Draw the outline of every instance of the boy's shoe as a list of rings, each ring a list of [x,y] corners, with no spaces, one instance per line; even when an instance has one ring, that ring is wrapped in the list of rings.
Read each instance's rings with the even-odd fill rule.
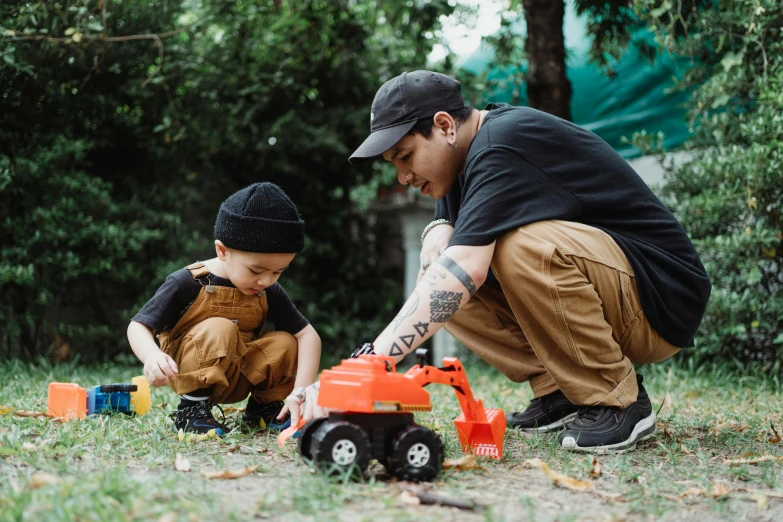
[[[507,426],[518,429],[523,432],[538,433],[544,433],[565,428],[567,424],[575,419],[579,408],[568,400],[562,391],[558,390],[552,393],[533,399],[528,407],[522,412],[513,412],[506,415]]]
[[[242,424],[246,427],[252,429],[271,429],[277,431],[282,431],[290,426],[290,416],[280,422],[277,418],[285,404],[282,400],[269,403],[260,403],[251,396],[248,400],[247,406],[242,417]]]
[[[560,436],[561,446],[565,449],[597,453],[623,453],[635,449],[637,442],[651,437],[656,429],[656,418],[650,399],[642,384],[642,375],[637,375],[639,391],[637,401],[622,410],[616,407],[600,406],[581,407],[576,418]]]
[[[212,409],[215,405],[219,408],[222,415],[222,408],[211,401],[206,400],[197,402],[188,406],[182,406],[169,415],[174,422],[174,431],[178,433],[181,429],[184,433],[193,433],[198,435],[207,434],[213,429],[216,435],[221,437],[230,431],[216,420],[212,413]]]

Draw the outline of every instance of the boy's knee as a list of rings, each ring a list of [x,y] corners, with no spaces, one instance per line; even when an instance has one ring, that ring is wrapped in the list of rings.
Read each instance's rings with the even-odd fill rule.
[[[221,317],[212,317],[204,320],[197,324],[191,331],[196,330],[203,334],[212,335],[218,335],[228,337],[237,336],[239,333],[239,329],[236,323],[231,320]]]
[[[187,359],[201,367],[214,365],[216,360],[223,359],[229,359],[236,355],[240,339],[240,333],[237,325],[230,320],[225,318],[213,317],[204,320],[193,327],[184,335],[178,351],[183,359]]]
[[[296,338],[291,334],[286,332],[279,331],[266,333],[269,338],[269,350],[275,353],[278,367],[283,371],[295,371],[297,366],[298,356],[298,343]]]

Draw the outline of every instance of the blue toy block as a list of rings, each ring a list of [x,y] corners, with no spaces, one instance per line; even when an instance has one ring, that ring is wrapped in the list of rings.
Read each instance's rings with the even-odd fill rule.
[[[131,403],[131,391],[135,391],[136,385],[96,385],[89,389],[87,393],[87,414],[91,415],[109,411],[119,412],[128,414],[132,414]]]

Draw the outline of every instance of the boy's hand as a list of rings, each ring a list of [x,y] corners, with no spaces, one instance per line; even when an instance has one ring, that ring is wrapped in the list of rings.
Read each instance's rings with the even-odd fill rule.
[[[169,379],[176,377],[178,371],[178,367],[172,358],[160,350],[149,355],[144,364],[144,375],[151,386],[163,386],[169,383]]]
[[[302,416],[304,403],[306,396],[306,387],[296,387],[285,400],[285,405],[276,419],[282,421],[289,412],[291,415],[291,426],[297,426]]]
[[[325,417],[327,414],[326,410],[322,407],[318,406],[318,395],[321,382],[317,381],[306,388],[306,394],[303,406],[303,416],[305,421],[308,421],[314,418]]]

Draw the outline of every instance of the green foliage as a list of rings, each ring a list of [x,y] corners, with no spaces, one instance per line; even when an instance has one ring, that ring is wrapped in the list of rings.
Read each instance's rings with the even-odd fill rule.
[[[750,360],[760,360],[767,364],[780,359],[783,340],[783,197],[783,37],[783,7],[779,2],[750,0],[712,2],[684,2],[656,7],[659,2],[637,1],[637,9],[657,32],[656,42],[673,53],[692,58],[692,65],[680,87],[694,87],[690,105],[690,117],[698,132],[690,145],[691,157],[684,165],[672,166],[663,192],[666,200],[691,236],[715,286],[698,342],[697,355],[705,358],[717,355],[744,363]]]
[[[400,71],[420,67],[434,43],[440,17],[455,10],[444,0],[408,4],[319,0],[268,2],[215,0],[150,2],[76,1],[4,2],[0,9],[0,299],[0,356],[45,353],[57,334],[85,357],[108,357],[125,348],[124,328],[134,311],[149,297],[168,271],[214,254],[212,228],[219,203],[231,192],[261,179],[279,184],[297,204],[307,224],[307,246],[282,282],[325,340],[325,350],[345,352],[379,332],[399,298],[396,273],[387,266],[378,247],[383,239],[370,227],[351,197],[356,188],[379,177],[379,167],[351,168],[346,161],[352,149],[366,137],[370,103],[378,85]]]

